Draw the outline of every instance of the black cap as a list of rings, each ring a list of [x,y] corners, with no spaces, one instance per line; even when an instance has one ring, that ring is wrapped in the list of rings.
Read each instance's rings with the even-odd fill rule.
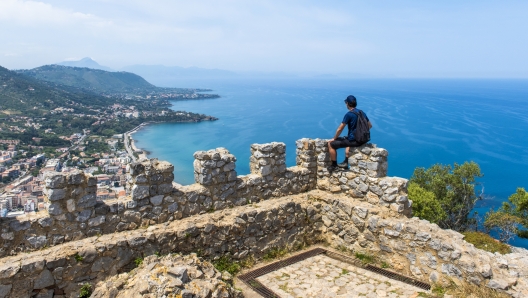
[[[350,104],[356,103],[357,101],[355,97],[356,96],[350,95],[344,100],[345,103]]]

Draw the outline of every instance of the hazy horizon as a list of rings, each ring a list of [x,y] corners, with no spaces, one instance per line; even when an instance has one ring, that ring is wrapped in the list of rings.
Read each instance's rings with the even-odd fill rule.
[[[163,0],[145,1],[133,0],[95,0],[77,1],[55,0],[32,1],[20,0],[1,0],[0,5],[0,33],[4,39],[0,46],[0,65],[9,69],[27,69],[49,64],[90,57],[102,65],[117,70],[129,65],[157,65],[227,70],[238,73],[272,72],[302,75],[337,75],[347,73],[362,78],[528,78],[528,37],[524,32],[528,25],[528,1],[446,1],[435,3],[414,0],[394,2],[390,1],[329,1],[322,3],[315,1],[260,1],[256,3],[238,0],[220,2],[211,0],[190,2]]]

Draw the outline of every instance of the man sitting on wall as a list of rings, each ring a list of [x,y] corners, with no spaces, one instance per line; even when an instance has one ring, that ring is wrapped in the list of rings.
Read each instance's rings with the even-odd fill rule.
[[[348,111],[345,115],[341,123],[337,129],[335,135],[332,140],[328,141],[328,146],[332,164],[328,169],[331,173],[338,168],[348,168],[349,147],[358,147],[366,142],[359,142],[356,140],[355,133],[357,128],[359,115],[362,113],[368,123],[369,130],[372,126],[372,125],[364,112],[356,108],[357,104],[356,98],[352,95],[349,95],[344,102],[346,103]],[[346,147],[345,154],[345,158],[343,162],[337,165],[337,149]],[[348,128],[348,133],[347,137],[339,137],[346,125]]]

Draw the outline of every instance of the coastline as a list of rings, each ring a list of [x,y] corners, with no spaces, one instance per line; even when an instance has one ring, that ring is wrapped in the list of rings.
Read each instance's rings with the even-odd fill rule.
[[[189,123],[207,121],[214,121],[219,119],[215,117],[209,116],[203,120],[197,121],[178,121],[174,122],[168,121],[167,122],[163,121],[150,121],[144,122],[137,126],[131,130],[123,133],[123,137],[125,146],[125,150],[127,151],[129,156],[131,157],[133,162],[147,160],[148,155],[152,153],[135,145],[137,141],[135,141],[132,135],[137,132],[144,127],[151,124],[162,123]],[[138,155],[137,159],[134,154]]]

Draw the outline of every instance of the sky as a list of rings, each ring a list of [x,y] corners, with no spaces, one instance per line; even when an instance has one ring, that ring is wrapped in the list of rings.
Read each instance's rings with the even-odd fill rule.
[[[328,74],[350,73],[365,77],[472,78],[528,78],[528,1],[445,0],[441,1],[405,0],[338,1],[286,0],[255,1],[239,0],[196,0],[190,1],[168,0],[51,0],[36,1],[15,0],[0,0],[0,65],[12,69],[31,68],[63,61],[90,57],[102,65],[117,69],[134,64],[210,68],[244,72],[250,71]]]

